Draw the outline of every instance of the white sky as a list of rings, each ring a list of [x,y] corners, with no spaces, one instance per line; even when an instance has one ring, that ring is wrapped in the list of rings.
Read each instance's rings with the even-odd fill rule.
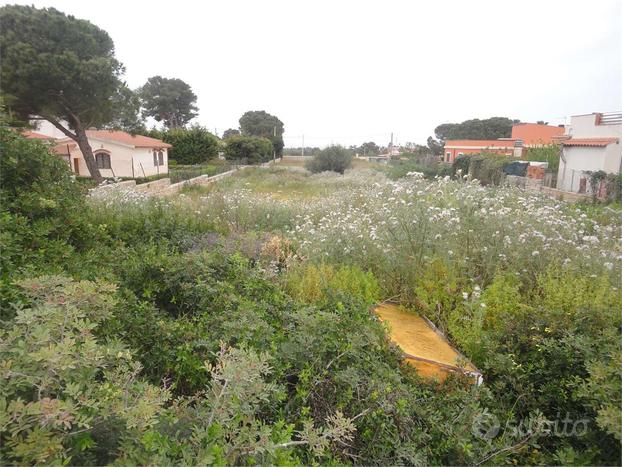
[[[198,122],[221,134],[224,129],[238,126],[238,119],[246,110],[266,110],[284,121],[286,146],[300,146],[303,133],[306,146],[323,146],[331,143],[356,144],[371,140],[386,146],[393,130],[397,141],[423,143],[439,123],[500,116],[560,124],[569,115],[602,111],[622,110],[622,2],[616,0],[434,1],[274,1],[270,0],[196,1],[138,1],[30,0],[18,3],[49,6],[90,21],[107,31],[115,42],[117,56],[125,65],[128,84],[135,89],[153,75],[179,78],[189,83],[198,97],[199,113]]]

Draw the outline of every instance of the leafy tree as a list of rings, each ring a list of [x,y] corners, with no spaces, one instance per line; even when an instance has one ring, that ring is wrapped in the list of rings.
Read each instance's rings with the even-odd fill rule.
[[[283,139],[284,127],[283,123],[275,116],[271,115],[264,111],[248,111],[239,120],[241,132],[243,136],[253,136],[267,138],[272,142],[277,157],[281,157],[284,145]]]
[[[243,136],[231,136],[226,142],[225,155],[226,159],[236,161],[245,164],[256,164],[269,161],[273,158],[273,148],[272,143],[269,139],[261,137]]]
[[[162,140],[172,145],[169,154],[170,159],[174,160],[180,164],[199,164],[204,163],[216,157],[220,146],[220,142],[218,138],[212,134],[205,128],[195,124],[188,129],[182,128],[176,128],[165,131],[152,130],[148,135]]]
[[[313,173],[317,173],[325,171],[333,171],[342,174],[352,165],[352,155],[348,150],[341,146],[330,146],[322,151],[307,163],[306,168]]]
[[[438,140],[442,142],[449,139],[495,139],[499,138],[510,137],[513,124],[518,121],[503,117],[493,117],[485,120],[475,119],[467,120],[459,124],[444,124],[440,125],[435,128],[435,135]]]
[[[447,123],[437,126],[434,131],[436,139],[429,137],[427,142],[430,149],[437,155],[442,154],[443,147],[446,140],[462,139],[497,139],[511,136],[512,125],[521,121],[502,117],[493,117],[485,120],[475,119],[467,120],[461,123]]]
[[[238,136],[241,134],[239,130],[237,129],[229,129],[225,130],[222,136],[222,139],[226,139],[233,136]]]
[[[427,146],[431,152],[435,155],[441,155],[443,152],[443,144],[439,142],[432,137],[430,135],[427,140]]]
[[[124,67],[114,56],[114,44],[106,32],[87,21],[74,18],[52,8],[38,9],[28,6],[11,5],[0,8],[0,20],[2,27],[0,34],[0,47],[3,53],[0,75],[3,99],[10,111],[25,120],[36,118],[48,120],[68,137],[76,141],[83,155],[91,176],[99,183],[102,179],[85,132],[90,127],[113,125],[120,111],[126,115],[120,119],[126,121],[130,112],[126,106],[119,107],[127,93],[120,78]]]
[[[197,97],[194,93],[189,85],[180,79],[174,78],[166,78],[159,76],[155,76],[148,79],[146,83],[139,91],[143,102],[143,115],[147,117],[153,117],[156,121],[161,122],[168,128],[179,128],[184,126],[191,120],[197,116],[198,109],[196,105]]]
[[[112,97],[113,106],[116,110],[111,122],[103,126],[104,128],[119,129],[134,134],[143,134],[147,131],[143,120],[140,115],[141,101],[139,94],[131,90],[123,84]]]
[[[379,146],[374,142],[366,142],[361,145],[357,150],[358,153],[362,155],[367,155],[372,156],[377,155],[379,154],[381,150]]]

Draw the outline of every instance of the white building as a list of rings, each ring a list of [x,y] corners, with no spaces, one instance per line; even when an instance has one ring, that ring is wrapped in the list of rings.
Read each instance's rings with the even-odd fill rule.
[[[172,146],[160,140],[140,135],[132,135],[123,131],[105,130],[87,130],[86,133],[98,167],[102,176],[106,178],[118,177],[139,178],[168,173],[168,151]],[[83,156],[77,144],[73,139],[66,137],[55,127],[47,121],[40,121],[37,125],[37,132],[28,132],[28,137],[41,138],[46,136],[55,142],[54,152],[66,160],[75,175],[89,177],[90,173]]]
[[[566,126],[565,138],[561,141],[562,147],[558,173],[557,188],[565,191],[581,193],[591,193],[590,180],[590,172],[603,171],[609,174],[618,174],[622,172],[622,112],[614,112],[612,113],[595,113],[584,115],[572,116],[570,125]]]
[[[168,173],[168,149],[173,146],[160,140],[140,135],[132,135],[122,131],[100,130],[87,130],[86,133],[102,177],[125,177],[138,178]],[[69,162],[72,170],[76,175],[85,176],[91,176],[81,151],[73,140],[69,138],[57,140],[56,151]]]

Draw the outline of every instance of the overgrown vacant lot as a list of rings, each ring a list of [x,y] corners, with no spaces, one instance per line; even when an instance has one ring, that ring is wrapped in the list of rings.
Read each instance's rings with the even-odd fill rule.
[[[299,169],[248,169],[207,188],[193,188],[172,199],[154,199],[128,194],[102,199],[86,199],[69,177],[65,166],[40,144],[2,132],[2,325],[0,345],[1,458],[13,463],[148,464],[346,463],[371,464],[613,464],[620,458],[622,259],[622,212],[613,208],[570,205],[508,188],[484,188],[475,183],[444,180],[426,181],[414,175],[392,182],[375,169],[313,176]],[[484,374],[484,384],[478,387],[456,377],[443,384],[420,379],[414,370],[400,364],[400,353],[388,343],[383,327],[369,310],[371,305],[389,297],[434,321]],[[40,162],[36,171],[27,170],[29,157]]]

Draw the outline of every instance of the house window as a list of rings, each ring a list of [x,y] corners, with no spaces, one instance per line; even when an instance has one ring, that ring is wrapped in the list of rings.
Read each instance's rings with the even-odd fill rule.
[[[451,156],[451,152],[446,152],[446,162],[450,162]]]
[[[163,151],[158,151],[154,150],[153,153],[153,162],[154,166],[163,166],[164,164],[164,158]]]
[[[110,154],[109,154],[101,152],[95,154],[97,168],[100,169],[111,169],[111,165]]]

